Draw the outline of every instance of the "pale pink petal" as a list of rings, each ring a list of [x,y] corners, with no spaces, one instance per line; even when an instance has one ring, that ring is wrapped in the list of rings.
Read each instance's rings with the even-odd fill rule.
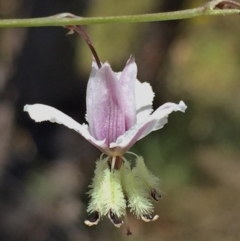
[[[119,102],[117,93],[118,81],[117,77],[113,71],[108,63],[104,63],[100,69],[96,69],[97,67],[93,65],[88,84],[87,89],[87,95],[86,99],[87,103],[87,114],[89,125],[91,135],[95,137],[95,139],[100,140],[106,139],[107,144],[117,139],[117,137],[125,132],[125,125],[123,111]]]
[[[100,69],[96,69],[96,65],[93,65],[88,84],[87,89],[87,95],[86,99],[87,103],[87,116],[91,135],[97,140],[101,140],[105,139],[107,144],[111,142],[116,140],[118,136],[122,135],[125,131],[125,127],[124,114],[122,108],[121,102],[118,97],[119,86],[119,82],[116,75],[112,70],[108,63],[104,63]]]
[[[50,106],[45,105],[41,104],[35,104],[33,105],[25,105],[24,107],[24,111],[28,112],[31,118],[37,122],[48,121],[64,125],[69,128],[74,130],[80,134],[87,140],[92,144],[102,151],[102,152],[106,153],[110,152],[108,147],[105,143],[105,139],[100,141],[91,136],[88,129],[88,126],[85,124],[82,125],[77,122],[62,112]]]
[[[110,148],[115,148],[119,152],[124,153],[130,149],[137,141],[141,139],[147,135],[151,132],[159,129],[163,127],[168,121],[167,119],[169,114],[173,112],[174,111],[178,111],[185,112],[185,111],[187,107],[182,100],[181,100],[179,104],[169,103],[167,103],[158,108],[154,113],[147,118],[144,122],[137,124],[121,136],[119,137],[115,143],[110,143]]]

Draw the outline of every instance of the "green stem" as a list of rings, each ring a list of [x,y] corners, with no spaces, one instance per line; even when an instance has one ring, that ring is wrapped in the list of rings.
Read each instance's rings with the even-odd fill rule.
[[[39,18],[19,19],[8,19],[0,20],[0,28],[25,27],[34,27],[52,26],[87,25],[95,24],[118,23],[126,23],[149,22],[159,21],[174,20],[185,19],[202,16],[216,16],[220,15],[222,16],[229,15],[240,14],[240,9],[213,9],[211,6],[205,5],[204,6],[192,9],[177,11],[160,13],[136,15],[122,16],[98,17],[93,17],[87,18],[79,17],[66,13],[64,13],[48,17]],[[72,17],[68,17],[71,15]]]

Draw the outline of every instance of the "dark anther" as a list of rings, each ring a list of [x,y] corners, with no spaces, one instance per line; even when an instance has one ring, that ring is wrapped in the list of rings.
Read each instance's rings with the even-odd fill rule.
[[[115,227],[120,228],[123,223],[123,221],[116,218],[118,217],[110,210],[108,214],[108,216],[110,220],[113,224]]]
[[[86,225],[91,226],[97,225],[100,220],[100,216],[98,212],[96,212],[91,216],[93,217],[91,217],[87,220],[84,221],[84,222]]]
[[[155,189],[152,189],[150,194],[152,198],[156,201],[159,201],[161,199],[161,195],[158,193],[157,192]]]
[[[157,215],[153,216],[149,214],[148,215],[146,214],[147,215],[142,215],[141,218],[143,221],[148,222],[157,220],[159,216]]]

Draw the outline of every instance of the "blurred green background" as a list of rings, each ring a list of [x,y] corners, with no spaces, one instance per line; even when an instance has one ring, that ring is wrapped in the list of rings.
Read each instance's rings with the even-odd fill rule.
[[[102,62],[108,61],[115,71],[121,71],[130,55],[134,53],[138,67],[138,79],[143,82],[150,82],[155,93],[154,109],[166,102],[178,102],[182,99],[188,106],[186,113],[174,113],[170,115],[169,122],[163,129],[153,133],[137,143],[131,150],[145,157],[148,168],[156,175],[160,177],[164,194],[162,200],[156,204],[155,212],[159,215],[159,219],[152,223],[144,223],[129,214],[129,221],[133,234],[130,238],[125,235],[125,228],[115,229],[106,218],[95,227],[88,228],[82,223],[87,216],[85,209],[88,201],[86,193],[93,174],[95,160],[99,157],[100,153],[75,132],[59,125],[48,123],[35,124],[22,110],[24,104],[41,103],[51,105],[61,110],[80,122],[84,122],[86,85],[91,67],[92,57],[84,41],[77,36],[66,36],[67,30],[63,28],[13,29],[0,29],[0,241],[9,241],[101,240],[200,241],[240,241],[240,108],[240,47],[239,43],[240,37],[239,16],[226,16],[224,17],[200,17],[188,20],[151,23],[94,25],[86,27]],[[70,12],[82,16],[102,16],[136,14],[178,10],[203,5],[204,1],[193,0],[95,0],[87,1],[75,0],[67,1],[15,0],[7,1],[1,0],[0,5],[0,18],[33,17],[47,16],[62,12]]]

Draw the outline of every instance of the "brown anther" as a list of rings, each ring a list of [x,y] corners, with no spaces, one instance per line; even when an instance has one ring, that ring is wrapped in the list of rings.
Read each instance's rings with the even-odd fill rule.
[[[120,228],[123,223],[123,221],[116,218],[118,217],[110,210],[108,214],[108,216],[110,220],[113,224],[115,227]]]
[[[153,216],[149,214],[147,215],[142,215],[141,218],[143,221],[148,222],[154,221],[158,219],[159,216],[157,215]]]
[[[159,201],[161,199],[161,195],[155,190],[157,189],[152,189],[150,194],[152,198],[156,201]]]
[[[88,226],[92,226],[97,225],[100,220],[100,216],[98,212],[95,212],[92,217],[91,217],[87,220],[84,221],[84,223]]]

